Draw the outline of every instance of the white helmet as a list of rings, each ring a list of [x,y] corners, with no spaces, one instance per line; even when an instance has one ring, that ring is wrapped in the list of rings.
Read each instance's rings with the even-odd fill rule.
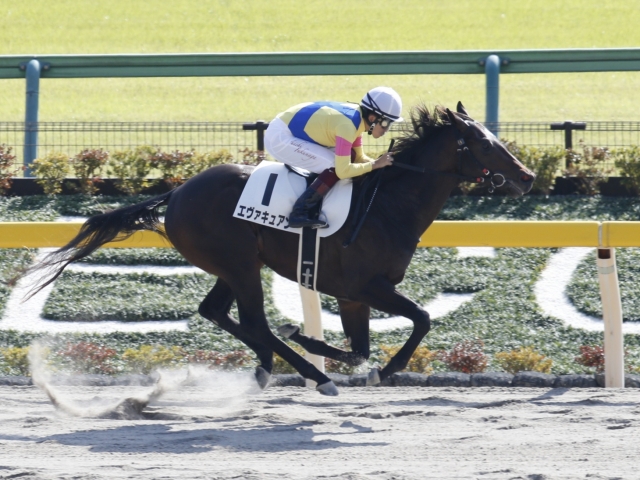
[[[387,118],[395,122],[404,120],[400,115],[402,111],[402,102],[398,93],[390,87],[377,87],[370,90],[362,99],[362,105],[380,116]]]

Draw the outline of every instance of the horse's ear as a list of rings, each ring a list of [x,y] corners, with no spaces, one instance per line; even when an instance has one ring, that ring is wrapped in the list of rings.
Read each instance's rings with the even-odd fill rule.
[[[462,103],[460,100],[457,104],[457,112],[464,115],[469,116],[469,115]]]
[[[456,119],[454,113],[448,108],[446,108],[446,113],[449,119],[451,124],[455,124],[456,123]]]
[[[463,119],[458,116],[459,115],[446,108],[446,112],[452,125],[455,125],[461,133],[464,133],[469,126],[467,122]]]

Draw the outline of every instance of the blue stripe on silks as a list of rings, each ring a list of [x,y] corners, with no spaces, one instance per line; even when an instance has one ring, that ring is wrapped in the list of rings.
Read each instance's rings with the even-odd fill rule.
[[[294,137],[317,144],[311,137],[310,138],[304,130],[311,116],[321,107],[316,104],[311,104],[301,109],[293,116],[288,125],[288,127]]]
[[[317,112],[321,107],[329,107],[339,112],[351,120],[357,131],[361,122],[361,116],[356,108],[336,102],[315,102],[299,110],[291,119],[288,126],[293,135],[297,138],[317,144],[304,130],[311,116]]]

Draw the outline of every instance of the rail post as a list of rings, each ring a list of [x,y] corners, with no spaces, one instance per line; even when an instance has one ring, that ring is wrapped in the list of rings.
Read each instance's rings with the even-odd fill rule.
[[[243,130],[256,130],[256,136],[257,150],[263,153],[265,149],[264,146],[264,132],[268,127],[270,125],[262,120],[259,120],[252,124],[248,123],[243,124]]]
[[[572,134],[573,130],[586,130],[586,122],[580,122],[566,121],[561,123],[553,123],[549,126],[551,130],[564,130],[565,134],[565,149],[569,150],[573,148],[572,139]],[[569,166],[569,158],[566,159],[565,167],[568,168]]]
[[[25,168],[25,177],[32,177],[33,175],[29,166],[37,156],[38,140],[38,118],[39,96],[39,86],[41,67],[39,60],[33,59],[23,66],[26,71],[26,99],[25,122],[23,160]]]
[[[484,61],[486,80],[486,106],[485,123],[487,123],[489,129],[494,135],[498,136],[499,106],[499,81],[501,58],[493,53],[487,57]]]
[[[624,352],[622,326],[622,311],[614,248],[597,248],[597,265],[603,311],[604,333],[605,377],[605,388],[624,388]]]

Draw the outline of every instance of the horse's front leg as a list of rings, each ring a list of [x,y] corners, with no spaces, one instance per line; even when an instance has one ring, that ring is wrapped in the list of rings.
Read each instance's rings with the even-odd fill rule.
[[[422,340],[430,330],[430,318],[428,313],[414,302],[398,292],[393,284],[383,277],[377,277],[366,285],[362,291],[357,294],[356,299],[386,313],[403,316],[411,320],[414,325],[412,333],[405,344],[382,370],[375,369],[370,372],[367,384],[374,385],[380,382],[394,373],[403,370],[407,365],[411,357]]]
[[[280,334],[297,343],[310,353],[343,362],[351,366],[357,366],[365,362],[369,357],[370,352],[369,343],[369,323],[370,307],[361,303],[337,299],[339,304],[341,320],[344,332],[351,346],[350,352],[329,345],[323,341],[300,333],[300,326],[287,324],[277,328]]]

